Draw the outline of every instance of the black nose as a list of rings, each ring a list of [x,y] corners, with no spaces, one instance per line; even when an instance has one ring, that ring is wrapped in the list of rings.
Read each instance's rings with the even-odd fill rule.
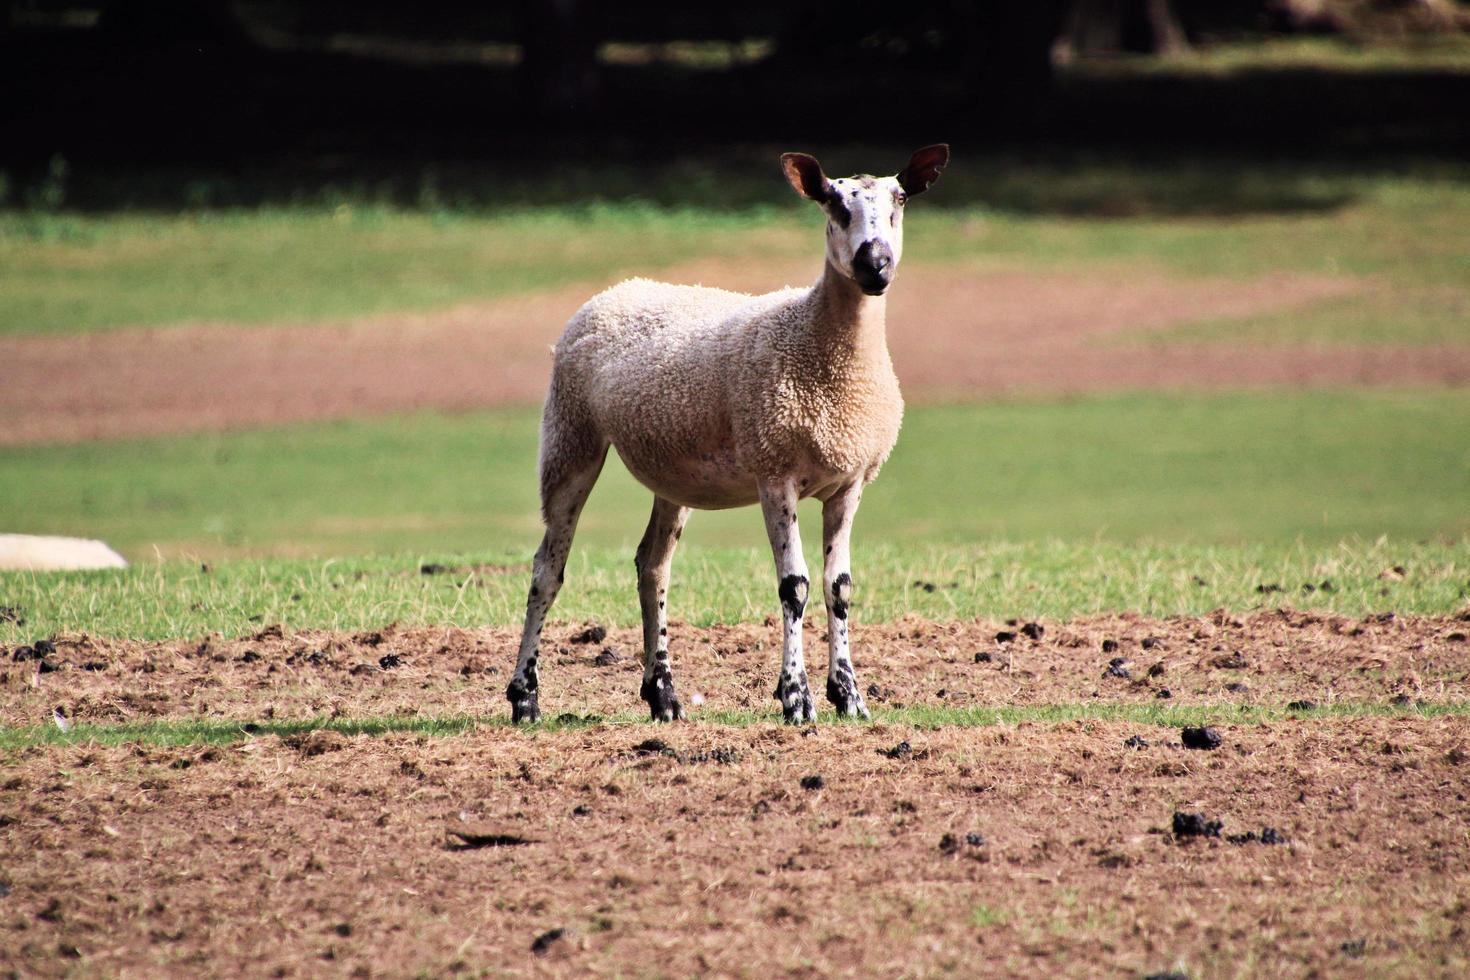
[[[864,292],[875,295],[884,292],[891,281],[893,266],[893,257],[891,249],[888,244],[879,240],[868,240],[863,243],[854,256],[852,264],[854,277]]]

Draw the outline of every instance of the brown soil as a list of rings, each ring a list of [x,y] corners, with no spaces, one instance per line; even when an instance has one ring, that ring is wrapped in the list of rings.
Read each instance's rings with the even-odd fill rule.
[[[608,724],[556,731],[481,726],[460,737],[257,736],[226,747],[32,747],[5,753],[0,783],[0,970],[23,975],[751,975],[1133,975],[1184,968],[1191,975],[1463,975],[1470,966],[1470,720],[1462,717],[1295,718],[1267,725],[1219,726],[1220,749],[1188,751],[1173,728],[1096,721],[932,730],[899,724],[779,726],[771,696],[778,626],[677,628],[675,658],[684,696],[706,695],[690,724]],[[857,629],[860,672],[881,705],[1149,702],[1164,685],[1184,704],[1465,700],[1470,669],[1462,619],[1381,616],[1363,620],[1281,611],[1160,620],[1118,615],[1052,624],[1033,640],[1017,624],[905,622]],[[256,638],[144,644],[62,636],[44,674],[4,650],[4,725],[37,723],[61,702],[78,721],[506,712],[501,696],[515,638],[510,630],[391,629],[349,636],[265,629]],[[547,713],[614,714],[637,706],[632,631],[581,644],[565,623],[549,632],[542,700]],[[699,722],[711,710],[766,711],[773,722],[740,729]],[[1175,837],[1175,811],[1224,822],[1222,837]],[[1228,839],[1271,827],[1285,843]],[[1123,657],[1132,678],[1104,677],[1112,657]],[[624,658],[608,668],[593,662],[610,645]]]
[[[19,975],[256,976],[646,975],[693,976],[1134,975],[1181,969],[1191,976],[1463,976],[1470,967],[1470,836],[1464,832],[1470,773],[1470,726],[1461,718],[1367,718],[1223,728],[1224,746],[1212,752],[1184,750],[1164,729],[1086,722],[927,731],[894,725],[742,728],[601,726],[556,732],[485,728],[461,737],[267,737],[224,748],[78,747],[24,750],[8,758],[0,787],[1,967]],[[1202,812],[1228,835],[1274,828],[1285,844],[1174,837],[1174,812]],[[1136,733],[1153,743],[1141,749],[1124,745]]]
[[[1166,689],[1173,704],[1286,704],[1297,701],[1470,700],[1470,649],[1463,620],[1427,617],[1349,618],[1280,610],[1238,618],[1227,614],[1157,620],[1124,614],[1060,623],[1041,622],[1041,639],[996,640],[1018,627],[987,621],[937,623],[916,619],[854,628],[854,658],[871,707],[935,704],[957,707],[1081,703],[1155,703]],[[309,631],[291,634],[270,626],[254,637],[145,643],[59,636],[46,673],[0,646],[0,725],[21,726],[47,722],[58,701],[76,721],[99,723],[191,718],[251,720],[377,715],[506,715],[503,693],[519,638],[515,629],[397,628],[354,634]],[[694,629],[677,623],[670,628],[676,684],[692,716],[736,710],[779,715],[771,694],[780,658],[779,626],[773,622]],[[572,642],[582,627],[549,627],[542,653],[542,711],[549,716],[641,714],[639,641],[636,629],[613,630],[601,643]],[[820,696],[826,658],[824,634],[809,628],[806,643],[815,693]],[[608,666],[594,662],[608,648],[618,657]],[[1128,677],[1107,674],[1115,657]],[[380,667],[386,657],[397,657],[398,666]]]
[[[541,401],[549,364],[548,350],[568,317],[599,285],[585,284],[426,314],[385,316],[340,323],[254,327],[223,325],[121,330],[71,337],[0,337],[0,445],[120,438],[144,434],[212,430],[433,408],[453,410]],[[1238,317],[1300,306],[1357,289],[1350,279],[1278,275],[1248,282],[1139,275],[999,272],[962,264],[907,267],[890,303],[890,343],[898,372],[911,401],[948,397],[981,398],[1022,392],[1063,393],[1139,387],[1176,388],[1319,384],[1464,383],[1470,380],[1470,351],[1451,349],[1184,347],[1114,347],[1095,344],[1097,338],[1127,330],[1169,328],[1205,319]],[[666,270],[660,277],[761,292],[803,275],[789,263],[703,263]]]

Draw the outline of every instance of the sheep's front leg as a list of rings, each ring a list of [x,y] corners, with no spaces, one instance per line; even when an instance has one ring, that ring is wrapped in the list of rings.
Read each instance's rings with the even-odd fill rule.
[[[823,505],[824,557],[824,594],[828,616],[829,652],[829,669],[826,691],[827,697],[841,716],[869,718],[869,713],[856,680],[849,649],[848,618],[852,587],[849,546],[851,528],[861,497],[862,485],[856,484],[830,497]]]
[[[762,485],[760,496],[764,518],[777,570],[778,590],[783,619],[783,651],[782,668],[774,696],[781,702],[785,721],[790,725],[815,720],[815,710],[804,665],[802,642],[803,615],[808,594],[809,582],[797,522],[797,492],[792,481]]]
[[[649,704],[652,720],[666,722],[684,719],[685,713],[675,694],[669,657],[666,611],[667,588],[672,557],[690,510],[656,496],[651,517],[635,559],[643,627],[645,671],[640,696]]]

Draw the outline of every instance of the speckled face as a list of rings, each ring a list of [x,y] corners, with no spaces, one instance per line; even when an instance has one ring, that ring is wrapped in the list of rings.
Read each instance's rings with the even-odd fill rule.
[[[894,177],[857,176],[828,180],[815,156],[794,152],[782,154],[779,160],[788,182],[799,195],[822,206],[827,215],[826,256],[831,267],[856,282],[867,295],[882,296],[891,282],[902,252],[902,221],[904,206],[909,198],[925,192],[949,162],[948,144],[933,144],[915,151],[906,167]]]
[[[851,278],[869,295],[881,295],[891,282],[902,253],[902,220],[906,195],[897,177],[858,176],[830,180],[828,197],[822,204],[829,218],[826,235],[827,258],[834,268]]]

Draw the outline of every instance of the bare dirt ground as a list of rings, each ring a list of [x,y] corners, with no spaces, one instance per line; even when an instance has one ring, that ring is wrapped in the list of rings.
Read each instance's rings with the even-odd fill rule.
[[[1124,613],[1062,623],[1039,622],[1040,639],[1029,638],[1026,624],[969,621],[935,623],[915,618],[890,624],[853,626],[854,659],[871,706],[937,705],[975,707],[1077,703],[1287,704],[1293,702],[1470,701],[1470,621],[1445,617],[1348,618],[1307,612],[1275,611],[1240,617],[1222,613],[1159,620]],[[47,722],[57,702],[78,722],[113,723],[162,719],[281,720],[364,715],[505,715],[502,693],[513,665],[519,632],[511,628],[390,627],[365,633],[285,632],[272,625],[253,637],[140,643],[63,634],[40,660],[30,648],[0,649],[0,725],[21,726]],[[779,713],[771,694],[780,662],[780,627],[775,622],[694,628],[676,622],[670,628],[676,684],[692,716],[733,712]],[[548,715],[609,716],[644,710],[637,696],[642,670],[638,630],[616,629],[597,642],[582,642],[587,626],[550,626],[542,650],[542,710]],[[819,698],[826,653],[822,631],[808,627],[808,666]]]
[[[704,693],[691,722],[672,726],[600,722],[558,731],[479,726],[460,736],[244,736],[229,747],[76,746],[9,749],[0,760],[0,965],[15,975],[731,975],[1138,975],[1181,969],[1189,976],[1459,976],[1470,967],[1470,718],[1418,716],[1334,718],[1305,712],[1273,724],[1221,725],[1217,750],[1185,749],[1177,728],[1099,721],[931,729],[893,722],[784,728],[771,699],[779,627],[675,628],[675,671],[685,699]],[[907,622],[855,628],[859,671],[874,706],[1157,702],[1215,705],[1350,701],[1395,705],[1463,701],[1470,689],[1470,651],[1464,618],[1375,617],[1363,620],[1286,611],[1154,620],[1126,615],[1041,624]],[[501,716],[512,630],[387,629],[350,636],[266,628],[253,638],[144,644],[62,635],[52,651],[3,650],[3,725],[33,725],[62,703],[77,721],[468,713]],[[588,637],[584,623],[549,630],[542,702],[547,714],[610,715],[640,707],[633,631]],[[763,711],[772,721],[737,728],[699,721],[714,711]]]
[[[1470,731],[1463,719],[1367,718],[1222,728],[1223,746],[1211,752],[1186,750],[1164,729],[1098,722],[925,730],[896,726],[600,727],[552,732],[486,728],[461,737],[266,737],[223,748],[87,747],[25,750],[7,761],[0,786],[0,863],[7,884],[0,905],[0,969],[27,976],[445,976],[462,975],[811,976],[1032,975],[1135,976],[1180,969],[1188,976],[1463,976],[1470,965],[1470,836],[1464,831],[1470,773]],[[1219,837],[1175,832],[1175,812],[1223,822]]]
[[[250,327],[220,324],[125,330],[70,337],[0,337],[0,445],[109,439],[158,433],[203,431],[434,408],[456,410],[541,401],[549,368],[548,350],[569,317],[599,284],[584,284],[421,315],[396,315],[336,323]],[[1297,308],[1358,289],[1352,279],[1278,275],[1247,282],[1136,275],[1006,272],[961,264],[915,265],[906,269],[890,300],[890,344],[899,376],[910,400],[1124,389],[1470,382],[1470,351],[1454,348],[1124,347],[1098,344],[1099,339],[1128,330],[1163,330],[1193,322]],[[775,289],[808,271],[783,263],[696,262],[660,273],[661,278],[753,291]]]

